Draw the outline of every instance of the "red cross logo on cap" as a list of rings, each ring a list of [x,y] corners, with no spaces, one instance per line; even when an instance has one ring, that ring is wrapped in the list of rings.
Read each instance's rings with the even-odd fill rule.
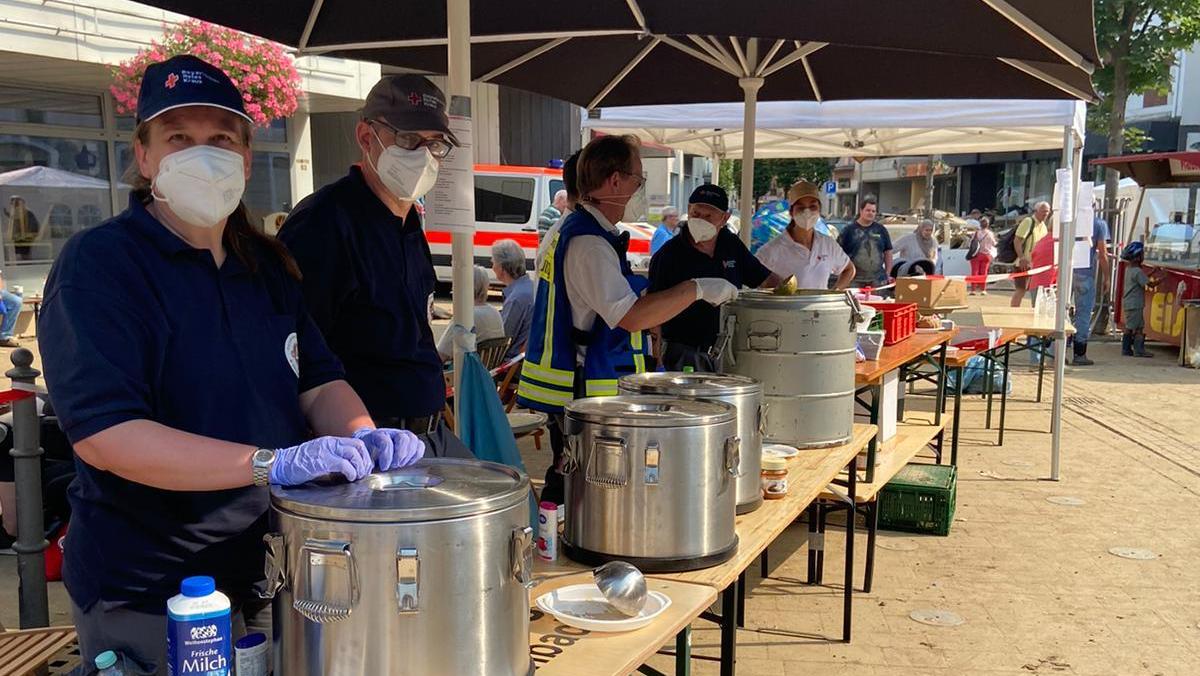
[[[176,85],[179,79],[175,73],[170,73],[166,79],[165,83],[165,87],[169,89],[173,89]]]
[[[408,97],[411,105],[416,106],[422,104],[422,97],[419,93],[411,92]]]

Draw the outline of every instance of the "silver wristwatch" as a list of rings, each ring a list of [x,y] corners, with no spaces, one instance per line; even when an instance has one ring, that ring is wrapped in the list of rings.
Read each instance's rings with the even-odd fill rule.
[[[252,463],[253,481],[254,485],[259,486],[267,486],[269,482],[269,477],[271,468],[276,458],[276,451],[271,449],[259,448],[252,453],[251,459]]]

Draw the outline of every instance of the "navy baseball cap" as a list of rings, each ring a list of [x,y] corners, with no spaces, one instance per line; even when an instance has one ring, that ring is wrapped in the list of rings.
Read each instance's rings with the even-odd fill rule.
[[[706,204],[725,212],[729,211],[729,204],[727,192],[722,188],[714,184],[703,184],[694,189],[689,198],[688,204]]]
[[[440,131],[455,146],[460,146],[459,141],[449,129],[446,98],[443,92],[426,77],[412,74],[383,76],[368,94],[361,114],[363,119],[383,121],[397,131]]]
[[[144,72],[138,97],[137,114],[137,123],[144,123],[170,110],[187,106],[207,106],[223,109],[238,115],[253,124],[253,120],[246,113],[242,95],[224,71],[192,55],[177,55],[165,61],[149,65]]]

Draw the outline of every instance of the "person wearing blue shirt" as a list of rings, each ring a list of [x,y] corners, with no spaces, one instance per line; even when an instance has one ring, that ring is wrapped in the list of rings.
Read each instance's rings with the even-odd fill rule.
[[[1072,291],[1074,298],[1075,313],[1073,319],[1075,333],[1072,338],[1073,348],[1073,366],[1089,366],[1095,363],[1087,357],[1087,346],[1090,335],[1092,315],[1095,303],[1097,270],[1101,276],[1106,275],[1109,268],[1108,242],[1110,238],[1109,227],[1106,221],[1098,215],[1094,217],[1089,267],[1073,269]]]
[[[133,145],[136,163],[126,180],[133,186],[127,211],[68,240],[48,277],[38,333],[45,377],[59,420],[77,455],[77,477],[68,490],[73,514],[65,548],[64,576],[85,665],[104,649],[119,652],[141,673],[165,673],[166,602],[187,575],[209,574],[232,600],[240,619],[252,620],[267,604],[252,594],[251,585],[262,578],[269,484],[296,485],[322,476],[354,481],[377,469],[391,469],[416,461],[425,448],[411,433],[377,429],[304,307],[294,264],[283,248],[254,229],[241,200],[251,165],[251,123],[238,90],[220,69],[187,54],[147,67],[141,86]]]
[[[369,92],[354,133],[362,158],[344,177],[302,200],[288,217],[278,235],[300,265],[304,295],[313,318],[331,348],[345,366],[348,383],[361,395],[372,416],[381,424],[410,430],[423,437],[432,456],[474,457],[464,444],[450,432],[441,416],[445,402],[445,376],[429,319],[436,277],[417,202],[434,186],[440,163],[458,143],[448,126],[445,95],[426,78],[414,74],[384,76]]]
[[[662,222],[656,229],[652,236],[651,245],[651,254],[652,256],[660,250],[664,244],[676,236],[679,231],[679,212],[673,207],[668,206],[663,209],[661,214]]]
[[[524,352],[528,341],[536,291],[536,286],[526,270],[526,260],[524,251],[516,241],[511,239],[502,239],[492,245],[492,269],[497,279],[503,286],[503,303],[500,312],[504,325],[505,333],[511,340],[509,349],[505,356],[506,361],[511,359]]]

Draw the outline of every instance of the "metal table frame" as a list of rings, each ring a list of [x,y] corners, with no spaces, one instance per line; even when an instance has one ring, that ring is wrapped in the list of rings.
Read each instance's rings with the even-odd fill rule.
[[[993,348],[970,355],[982,357],[985,361],[984,373],[985,381],[984,392],[981,396],[987,399],[985,428],[991,429],[994,395],[994,377],[997,367],[1003,367],[1003,372],[1000,396],[1000,405],[997,446],[1003,446],[1006,415],[1007,394],[1009,387],[1009,364],[1013,341],[1009,340]],[[966,365],[966,361],[962,365],[950,367],[956,374],[956,385],[954,395],[953,428],[951,442],[950,464],[957,466],[958,462],[959,431],[961,416],[962,378]],[[945,408],[948,395],[944,393],[941,408]]]

